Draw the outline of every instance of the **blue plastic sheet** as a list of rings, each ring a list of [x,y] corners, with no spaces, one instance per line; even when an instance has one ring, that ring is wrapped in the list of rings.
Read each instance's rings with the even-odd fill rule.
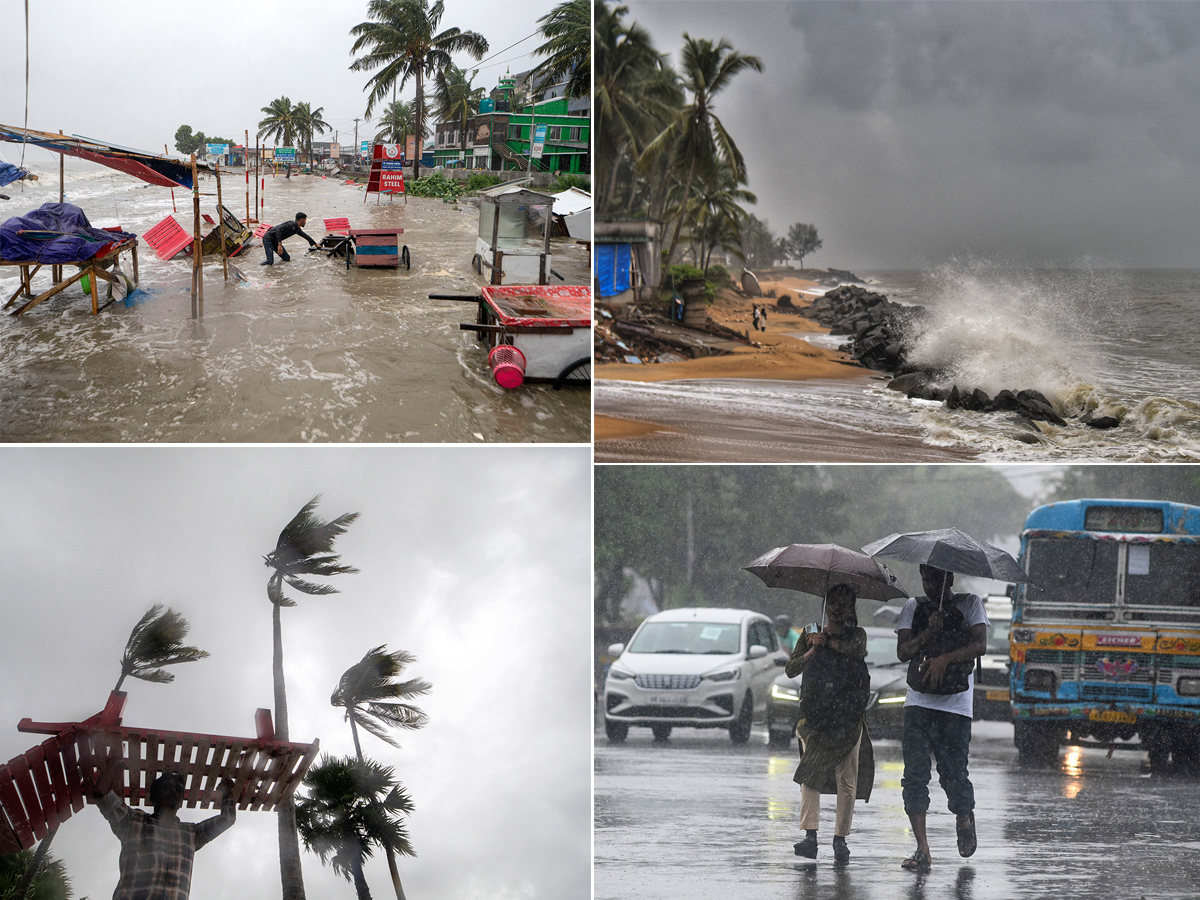
[[[121,231],[113,232],[93,228],[81,208],[65,203],[47,203],[24,216],[10,218],[0,225],[0,259],[17,262],[32,261],[44,263],[72,263],[90,259],[111,243],[136,238],[136,234]]]
[[[632,254],[630,244],[598,244],[596,248],[596,270],[599,296],[606,297],[618,295],[630,289],[631,285],[630,275]]]

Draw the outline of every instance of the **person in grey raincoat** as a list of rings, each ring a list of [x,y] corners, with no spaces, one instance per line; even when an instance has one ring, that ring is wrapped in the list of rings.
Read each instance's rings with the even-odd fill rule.
[[[800,717],[796,731],[801,743],[801,759],[793,779],[801,785],[801,827],[807,832],[804,840],[794,845],[796,855],[815,859],[821,793],[838,795],[833,844],[835,862],[846,863],[851,855],[846,840],[852,824],[854,799],[869,800],[874,780],[873,750],[864,719],[870,688],[870,677],[865,664],[867,634],[858,624],[855,610],[856,588],[847,584],[834,584],[826,594],[826,621],[821,632],[807,634],[798,642],[785,668],[789,678],[802,673]]]

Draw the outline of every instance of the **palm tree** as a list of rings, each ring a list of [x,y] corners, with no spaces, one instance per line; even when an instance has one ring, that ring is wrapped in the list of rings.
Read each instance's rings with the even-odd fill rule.
[[[257,137],[271,137],[276,145],[293,146],[296,133],[296,111],[288,97],[284,96],[273,101],[261,110],[265,114],[265,118],[259,121]]]
[[[313,164],[312,143],[314,134],[322,134],[332,129],[323,119],[323,107],[313,110],[308,102],[302,102],[297,104],[293,111],[296,132],[304,146],[309,158],[309,165]]]
[[[746,183],[745,159],[713,110],[713,99],[731,83],[734,76],[747,68],[762,72],[762,64],[758,57],[739,53],[723,39],[715,47],[711,40],[691,38],[685,31],[682,58],[682,75],[684,86],[692,95],[692,102],[680,109],[668,127],[647,147],[645,155],[651,157],[671,147],[673,164],[678,170],[687,172],[682,203],[673,237],[667,253],[668,264],[675,250],[697,171],[724,167],[731,170],[737,183]]]
[[[279,741],[288,741],[288,719],[284,678],[281,624],[281,608],[297,605],[283,593],[284,583],[307,595],[327,595],[338,591],[333,586],[304,580],[309,577],[326,577],[357,572],[355,568],[339,564],[340,557],[332,552],[335,540],[358,518],[358,513],[344,514],[328,522],[320,520],[314,512],[321,495],[316,495],[304,506],[280,533],[275,550],[263,558],[266,565],[273,570],[267,585],[267,595],[273,607],[273,672],[276,734]],[[305,900],[294,806],[291,802],[280,806],[278,821],[281,874],[284,900]]]
[[[432,686],[421,678],[402,682],[395,681],[407,665],[415,661],[415,657],[407,651],[387,652],[385,644],[368,651],[362,659],[343,674],[331,698],[331,704],[345,709],[345,718],[349,721],[358,761],[364,761],[358,734],[358,726],[395,747],[400,746],[388,731],[397,728],[415,730],[425,726],[427,715],[417,707],[404,701],[427,693]],[[404,900],[404,894],[392,849],[384,846],[397,899]]]
[[[424,86],[426,77],[435,75],[450,65],[452,53],[465,51],[477,61],[488,51],[488,41],[479,33],[452,28],[437,32],[444,10],[444,0],[436,0],[431,7],[426,0],[369,0],[368,15],[372,20],[355,25],[350,32],[356,39],[350,53],[366,49],[366,53],[351,64],[351,71],[379,70],[366,82],[370,90],[366,112],[369,116],[375,104],[394,86],[401,90],[411,77],[416,86],[414,130],[419,137],[425,134]],[[420,150],[419,146],[414,163],[414,179],[419,176]]]
[[[707,274],[713,252],[719,247],[730,250],[741,256],[741,233],[740,224],[745,214],[742,203],[756,204],[756,195],[737,186],[729,170],[720,168],[715,175],[701,180],[689,205],[688,218],[692,225],[692,236],[698,247],[697,265]]]
[[[58,858],[48,857],[43,861],[35,860],[35,853],[26,849],[14,854],[0,856],[0,897],[24,897],[28,900],[69,900],[72,893],[72,886],[64,863]],[[21,885],[27,878],[31,879],[29,885],[22,889]],[[30,877],[30,871],[37,872],[36,876]]]
[[[436,75],[435,114],[441,122],[455,122],[462,137],[461,147],[465,149],[467,124],[469,119],[478,112],[479,105],[484,96],[484,88],[473,88],[472,81],[478,70],[469,73],[453,64]]]
[[[389,103],[385,108],[379,120],[381,130],[375,135],[375,140],[380,142],[395,143],[403,145],[409,135],[414,134],[413,125],[413,108],[411,104],[404,101],[397,100]]]
[[[334,871],[354,883],[359,900],[370,900],[371,895],[363,872],[364,861],[373,855],[373,845],[410,856],[416,856],[400,818],[412,812],[413,805],[402,786],[394,780],[392,769],[373,761],[324,756],[318,765],[311,768],[303,780],[307,791],[296,807],[298,825],[307,849],[317,853],[323,864],[331,864]]]
[[[589,96],[591,89],[591,49],[592,43],[591,0],[565,0],[538,20],[546,41],[535,50],[535,54],[549,57],[531,73],[531,80],[540,80],[545,87],[558,83],[563,77],[567,76],[567,96],[573,98]]]
[[[629,176],[631,200],[634,193],[635,165],[651,138],[661,132],[683,102],[684,96],[676,75],[665,63],[665,57],[655,49],[648,32],[636,23],[624,24],[627,7],[612,7],[602,0],[596,6],[595,43],[595,118],[597,129],[597,156],[601,170],[601,184],[608,187],[600,193],[599,211],[604,214],[614,205],[619,173],[624,169]]]
[[[164,667],[203,659],[209,656],[208,652],[182,644],[190,629],[190,623],[179,613],[169,608],[164,612],[161,604],[153,604],[132,629],[120,662],[120,675],[112,691],[119,691],[127,676],[154,683],[167,684],[174,680],[175,674],[165,671]],[[63,864],[49,862],[48,851],[58,829],[57,825],[48,830],[47,834],[40,842],[21,878],[9,900],[38,900],[37,882],[42,879],[55,880],[53,866]],[[0,889],[0,897],[6,897],[6,892]]]
[[[162,667],[208,658],[209,652],[183,644],[191,626],[181,614],[169,608],[164,611],[162,605],[155,603],[142,617],[132,630],[120,662],[120,676],[113,690],[118,692],[127,676],[150,682],[164,684],[172,682],[175,676]]]

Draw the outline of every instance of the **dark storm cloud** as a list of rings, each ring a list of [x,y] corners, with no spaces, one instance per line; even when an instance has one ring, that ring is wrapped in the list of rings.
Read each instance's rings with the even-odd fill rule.
[[[749,188],[761,198],[753,211],[781,234],[794,221],[815,223],[825,244],[810,264],[858,269],[923,267],[964,256],[1038,265],[1195,266],[1194,234],[1200,227],[1200,142],[1195,140],[1195,123],[1200,120],[1200,2],[932,2],[688,2],[628,0],[632,18],[649,29],[657,44],[678,65],[682,34],[728,40],[740,51],[761,57],[765,72],[740,74],[714,105],[748,161]]]

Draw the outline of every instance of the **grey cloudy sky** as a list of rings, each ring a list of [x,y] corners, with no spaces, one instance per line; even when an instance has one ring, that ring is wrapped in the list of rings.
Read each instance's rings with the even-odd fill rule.
[[[426,729],[400,735],[401,751],[364,734],[364,752],[395,768],[416,804],[409,830],[419,857],[399,862],[407,894],[412,900],[576,900],[590,896],[591,824],[591,601],[590,452],[585,448],[258,448],[12,448],[0,451],[0,570],[4,571],[0,613],[0,760],[7,761],[45,738],[16,731],[18,720],[77,721],[100,710],[118,676],[120,654],[133,624],[156,600],[182,612],[193,625],[188,641],[212,653],[207,660],[175,667],[177,680],[169,686],[126,680],[125,725],[253,737],[255,708],[272,706],[271,615],[262,556],[272,550],[281,528],[315,492],[324,492],[318,511],[327,519],[351,510],[362,513],[336,547],[361,573],[332,579],[342,592],[328,597],[304,597],[282,615],[291,736],[338,755],[354,753],[348,726],[328,702],[342,672],[378,644],[412,651],[419,659],[405,674],[430,680],[434,691],[418,703],[431,717]],[[280,896],[275,816],[245,811],[232,831],[197,855],[193,899]],[[52,848],[68,865],[77,897],[107,898],[117,882],[119,843],[90,806],[64,824]],[[302,856],[309,898],[353,897],[353,887],[307,853]],[[369,861],[366,876],[377,899],[393,895],[384,858]],[[185,820],[209,814],[185,809]]]
[[[325,121],[338,130],[342,144],[352,144],[356,117],[363,117],[367,100],[363,87],[374,72],[351,72],[351,27],[367,20],[365,0],[210,0],[200,6],[156,0],[31,0],[29,36],[29,127],[45,131],[62,131],[161,154],[165,143],[174,155],[174,135],[181,124],[241,143],[247,129],[253,143],[262,108],[281,96],[323,108]],[[555,6],[554,0],[446,0],[441,30],[453,27],[481,32],[491,45],[482,66],[463,53],[454,58],[457,65],[480,71],[474,83],[491,89],[506,70],[525,71],[543,58],[531,55],[540,43],[537,20]],[[25,117],[25,17],[23,0],[0,0],[0,123],[20,127]],[[0,154],[15,164],[20,146],[0,143]],[[411,101],[416,90],[412,79],[398,97]],[[373,135],[372,126],[359,123],[359,141]],[[317,139],[332,140],[332,132]]]
[[[725,38],[738,50],[761,57],[764,73],[744,72],[717,100],[715,109],[746,156],[758,212],[779,234],[796,221],[816,224],[825,246],[806,264],[855,268],[918,268],[953,260],[1022,265],[1197,266],[1195,235],[1200,228],[1200,143],[1194,138],[1200,115],[1200,2],[975,2],[739,2],[707,0],[628,0],[631,18],[645,26],[677,65],[684,31],[694,37]]]

